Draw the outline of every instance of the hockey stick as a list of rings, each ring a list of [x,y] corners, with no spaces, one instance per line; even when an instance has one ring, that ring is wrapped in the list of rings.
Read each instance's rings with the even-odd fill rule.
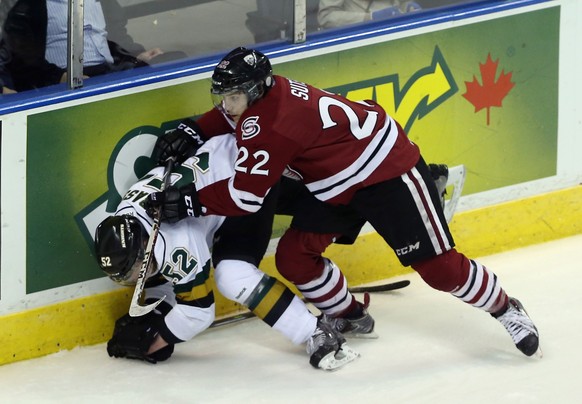
[[[152,230],[145,250],[143,259],[132,298],[129,310],[129,315],[132,317],[142,316],[152,311],[164,300],[166,296],[164,296],[157,301],[148,305],[141,306],[139,302],[145,285],[146,277],[147,272],[152,260],[155,244],[158,236],[161,219],[161,207],[158,207],[153,218]],[[160,191],[163,191],[169,183],[174,161],[171,157],[167,162],[164,172]]]
[[[372,286],[362,286],[349,288],[350,293],[361,293],[393,291],[404,288],[410,284],[409,279]],[[211,324],[210,328],[213,328],[236,323],[247,319],[254,318],[255,314],[250,311],[240,313],[216,320]]]
[[[404,280],[400,281],[371,286],[358,286],[349,288],[350,293],[366,293],[391,291],[400,289],[405,287],[410,284],[410,280]]]

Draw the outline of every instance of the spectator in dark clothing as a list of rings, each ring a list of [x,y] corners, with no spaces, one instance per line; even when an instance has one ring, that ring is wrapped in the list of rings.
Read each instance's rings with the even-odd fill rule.
[[[4,89],[23,91],[59,83],[66,82],[67,58],[67,30],[68,0],[18,0],[8,13],[5,19],[0,47],[0,78]],[[121,9],[116,0],[84,0],[84,76],[89,77],[148,65],[155,57],[164,53],[158,48],[146,51],[142,46],[133,42],[127,33],[124,26],[117,28],[114,24],[124,24],[128,21],[122,18],[120,13]],[[108,40],[107,27],[118,32],[125,32],[124,43],[131,45],[131,50],[126,49],[115,42]],[[105,10],[117,14],[106,28]]]

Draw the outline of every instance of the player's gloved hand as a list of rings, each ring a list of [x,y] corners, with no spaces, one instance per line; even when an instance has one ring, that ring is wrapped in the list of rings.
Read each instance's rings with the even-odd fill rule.
[[[154,217],[156,209],[161,209],[161,220],[170,223],[175,223],[187,217],[198,217],[202,215],[202,207],[199,201],[197,192],[194,183],[178,188],[172,185],[162,192],[151,193],[145,203],[145,211],[152,217]]]
[[[142,360],[154,364],[160,361],[167,360],[172,354],[174,350],[174,344],[171,344],[149,355],[147,353],[151,345],[158,333],[159,326],[159,322],[163,320],[163,315],[152,312],[140,317],[132,317],[127,314],[123,316],[116,321],[112,338],[107,342],[107,351],[110,357],[123,358]]]
[[[180,123],[176,129],[161,136],[157,140],[152,153],[152,159],[162,166],[170,158],[175,158],[175,163],[179,165],[188,158],[194,155],[199,148],[204,144],[205,140],[201,130],[195,121],[190,119],[186,119]]]

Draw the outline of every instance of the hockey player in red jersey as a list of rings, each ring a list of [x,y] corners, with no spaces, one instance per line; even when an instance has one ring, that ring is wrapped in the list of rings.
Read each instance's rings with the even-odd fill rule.
[[[394,251],[403,265],[412,267],[427,284],[489,313],[504,325],[519,350],[529,357],[540,350],[538,331],[518,300],[507,295],[495,274],[487,268],[457,251],[445,218],[435,183],[417,145],[410,141],[400,125],[372,100],[356,102],[291,79],[274,75],[268,58],[257,50],[237,48],[225,56],[213,70],[211,93],[216,107],[197,119],[195,131],[199,137],[206,138],[234,129],[237,137],[238,155],[233,176],[196,191],[184,189],[162,202],[166,220],[175,221],[189,215],[244,215],[257,211],[273,186],[285,175],[301,180],[312,194],[329,208],[326,215],[335,216],[343,228],[359,228],[367,220]],[[304,296],[325,314],[324,319],[341,331],[364,334],[373,332],[373,322],[365,307],[348,293],[345,278],[337,266],[321,255],[343,232],[319,232],[292,225],[281,239],[276,252],[276,267],[284,277],[294,283]],[[311,229],[321,220],[307,205],[302,211],[311,221]],[[187,209],[186,200],[199,200],[199,209]]]

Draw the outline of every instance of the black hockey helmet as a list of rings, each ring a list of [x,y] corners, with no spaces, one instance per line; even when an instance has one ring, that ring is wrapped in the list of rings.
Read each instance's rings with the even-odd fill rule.
[[[130,215],[123,215],[119,216],[110,216],[99,224],[96,230],[95,237],[95,250],[98,263],[101,269],[115,282],[125,285],[130,285],[135,284],[144,256],[144,247],[149,237],[144,227],[138,219]]]
[[[259,51],[242,47],[238,47],[227,54],[218,64],[215,68],[212,77],[211,93],[214,95],[223,95],[237,91],[241,91],[247,95],[249,105],[263,96],[274,83],[271,64],[268,58],[264,54]]]

